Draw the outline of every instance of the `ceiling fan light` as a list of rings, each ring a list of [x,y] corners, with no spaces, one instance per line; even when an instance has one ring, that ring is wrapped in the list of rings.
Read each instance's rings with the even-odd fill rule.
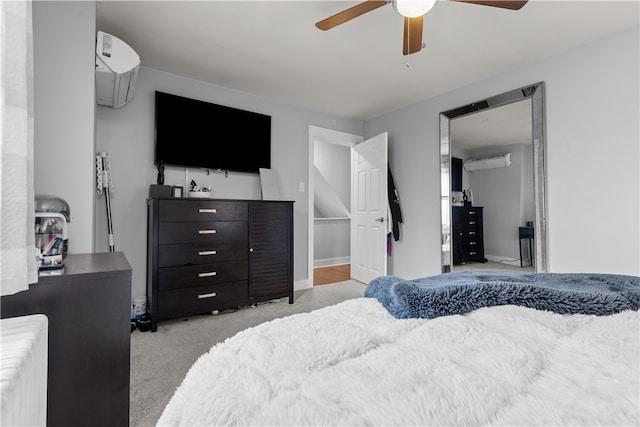
[[[437,0],[396,0],[394,3],[396,10],[402,15],[409,18],[413,18],[417,17],[422,16],[428,12],[435,4]]]

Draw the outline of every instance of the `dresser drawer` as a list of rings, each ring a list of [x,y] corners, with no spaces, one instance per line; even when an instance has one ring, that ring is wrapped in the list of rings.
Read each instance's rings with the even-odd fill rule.
[[[468,221],[482,221],[482,208],[478,207],[475,207],[471,208],[466,208],[465,212],[464,213],[464,221],[468,223]]]
[[[467,254],[469,260],[474,260],[483,256],[479,250],[470,249]]]
[[[465,230],[464,233],[465,238],[468,240],[480,239],[481,238],[481,234],[478,230],[472,229],[474,230]]]
[[[158,260],[159,267],[165,267],[204,264],[215,262],[239,260],[246,260],[248,257],[248,243],[245,241],[232,241],[230,242],[209,242],[159,245]]]
[[[466,243],[467,248],[472,251],[476,250],[476,251],[480,249],[481,247],[481,241],[478,239],[468,239]]]
[[[164,291],[160,291],[158,295],[158,311],[163,314],[175,312],[188,312],[193,313],[206,312],[229,303],[236,302],[240,304],[248,298],[248,284],[246,280],[245,281],[231,282],[214,285]]]
[[[189,266],[169,267],[158,268],[158,289],[163,290],[201,286],[233,281],[246,280],[248,277],[248,261],[245,260],[241,261],[233,261]]]
[[[481,226],[482,222],[480,217],[476,218],[470,218],[466,220],[464,224],[464,228],[472,230],[477,229]]]
[[[248,217],[248,202],[201,200],[203,201],[171,200],[163,200],[159,205],[159,221],[225,221],[230,220],[247,221]]]
[[[239,240],[248,240],[248,223],[236,221],[224,222],[219,221],[217,222],[159,222],[159,244],[188,243],[215,242]]]

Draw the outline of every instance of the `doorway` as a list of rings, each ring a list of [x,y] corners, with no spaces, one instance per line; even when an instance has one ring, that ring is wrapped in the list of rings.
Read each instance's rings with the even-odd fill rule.
[[[350,238],[350,177],[351,148],[364,140],[361,136],[309,125],[309,162],[308,209],[309,215],[308,242],[308,276],[313,286],[347,280],[351,279]],[[338,164],[340,172],[329,172],[329,166]],[[317,192],[321,194],[321,202],[318,208],[314,196]]]
[[[309,241],[308,278],[314,277],[314,267],[345,264],[345,262],[327,262],[326,258],[318,257],[318,249],[334,249],[340,241],[346,243],[341,248],[343,252],[329,256],[328,261],[348,257],[351,278],[366,284],[375,277],[387,274],[387,254],[388,192],[388,134],[384,132],[364,141],[360,136],[309,126]],[[337,152],[341,153],[328,160],[324,158],[328,152]],[[318,244],[322,238],[328,244],[322,247]]]

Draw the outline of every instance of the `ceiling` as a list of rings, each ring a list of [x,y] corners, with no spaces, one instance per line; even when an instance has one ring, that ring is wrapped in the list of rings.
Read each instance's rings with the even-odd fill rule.
[[[515,144],[531,144],[533,140],[532,104],[531,98],[498,107],[481,111],[450,120],[450,142],[456,149],[468,151],[482,148]]]
[[[278,102],[338,117],[367,120],[492,76],[535,62],[543,58],[639,24],[639,1],[555,1],[533,0],[517,11],[440,0],[424,18],[423,41],[427,47],[410,56],[402,56],[403,19],[389,4],[327,31],[318,30],[314,23],[360,2],[347,1],[104,1],[97,1],[97,28],[124,40],[141,56],[142,65],[221,86]]]

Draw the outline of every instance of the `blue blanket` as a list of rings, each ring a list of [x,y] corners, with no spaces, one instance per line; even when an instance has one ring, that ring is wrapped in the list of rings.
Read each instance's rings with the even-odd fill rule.
[[[463,314],[482,307],[498,305],[517,305],[564,314],[608,315],[626,310],[638,310],[640,306],[640,277],[608,274],[556,273],[530,273],[496,270],[477,270],[443,274],[412,280],[405,280],[396,276],[381,276],[371,281],[365,291],[365,297],[377,298],[388,311],[396,318],[431,318],[455,314]]]

